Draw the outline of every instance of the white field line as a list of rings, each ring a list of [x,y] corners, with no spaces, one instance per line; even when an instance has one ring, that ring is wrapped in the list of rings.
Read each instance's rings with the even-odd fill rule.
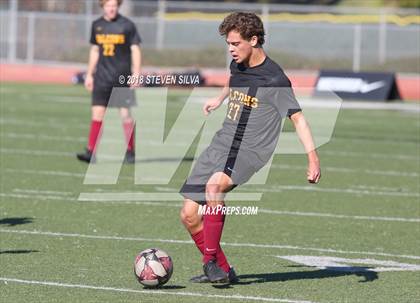
[[[13,173],[24,174],[34,174],[39,175],[56,176],[67,177],[84,178],[86,175],[86,173],[75,173],[63,171],[51,171],[39,170],[19,169],[15,169],[7,168],[2,171]],[[130,180],[134,180],[134,177],[119,176],[118,179]],[[90,174],[91,177],[99,178],[103,176],[95,174]]]
[[[58,141],[81,142],[86,142],[87,138],[83,137],[59,136],[54,136],[41,134],[19,133],[5,133],[0,136],[13,139],[21,139],[43,141]],[[403,159],[410,160],[419,160],[416,156],[405,155],[399,154],[384,154],[372,153],[366,154],[358,152],[336,151],[323,151],[320,153],[332,156],[357,157],[361,157],[365,156],[370,157],[377,159],[383,159],[394,158],[399,160]],[[142,142],[145,144],[159,146],[163,143],[161,142],[148,140],[150,141]],[[170,146],[185,146],[185,144],[181,143],[175,143]],[[109,139],[109,142],[121,143],[121,140],[117,140]],[[153,132],[153,128],[149,130],[141,130],[144,132]]]
[[[29,134],[8,133],[1,136],[4,137],[14,139],[21,139],[41,141],[57,141],[80,142],[84,142],[88,141],[86,137],[81,137],[59,136],[55,136],[47,135],[39,134],[41,135]],[[162,143],[157,140],[155,141],[150,140],[146,141],[144,139],[142,143],[150,145],[160,146]],[[115,143],[121,143],[121,140],[113,139],[108,139],[108,142]],[[167,146],[178,146],[182,147],[186,144],[178,143],[174,143]],[[122,130],[121,135],[122,137]]]
[[[405,172],[393,171],[371,170],[364,170],[354,169],[342,167],[333,167],[323,166],[322,169],[324,171],[331,172],[335,172],[347,174],[367,174],[384,176],[407,177],[419,177],[420,174],[416,172]],[[68,177],[85,177],[85,173],[73,173],[62,171],[51,171],[37,170],[19,169],[15,169],[7,168],[3,170],[5,171],[15,173],[39,174]],[[270,169],[278,169],[299,170],[299,171],[308,169],[306,166],[291,165],[277,164],[272,164]],[[123,178],[128,179],[128,177],[118,177]]]
[[[75,121],[71,120],[65,122],[72,123],[71,127],[65,124],[64,125],[62,120],[60,124],[60,121],[56,119],[47,119],[46,122],[34,121],[30,121],[22,119],[6,118],[0,118],[0,125],[12,125],[21,126],[26,128],[31,127],[50,127],[54,126],[56,130],[57,129],[85,129],[85,131],[88,127],[88,121],[83,125],[82,126],[81,121]]]
[[[286,185],[275,185],[277,186],[265,187],[261,187],[257,189],[250,189],[242,188],[241,190],[248,192],[260,192],[258,191],[267,192],[272,192],[276,193],[281,192],[285,190],[296,190],[309,191],[326,192],[339,193],[363,195],[395,196],[420,197],[420,194],[415,192],[401,192],[399,188],[393,188],[389,187],[385,188],[380,188],[379,191],[374,188],[359,187],[358,189],[351,188],[345,189],[308,186]],[[85,177],[85,174],[79,173],[72,173],[60,171],[25,170],[25,169],[10,169],[4,169],[4,171],[14,173],[18,173],[35,174],[56,176],[73,177]],[[274,168],[286,168],[286,166],[273,164]],[[129,180],[133,180],[133,178],[129,177],[122,176],[118,178]],[[99,178],[102,176],[96,175],[94,176]],[[32,152],[28,151],[28,155]],[[303,166],[298,168],[299,169],[303,168]]]
[[[2,136],[10,138],[16,138],[41,140],[64,141],[70,141],[74,142],[77,141],[84,142],[88,139],[84,137],[79,137],[63,136],[63,137],[48,135],[40,135],[28,133],[15,133],[11,132],[9,133],[3,132]],[[65,129],[70,129],[68,126],[59,121],[49,119],[50,123],[30,121],[15,119],[8,119],[0,118],[0,124],[8,125],[14,125],[30,127],[50,127],[54,124],[54,128]],[[333,137],[330,142],[339,141],[344,141],[348,143],[354,143],[358,142],[363,143],[385,144],[396,145],[408,144],[417,146],[418,142],[387,140],[373,141],[368,139],[358,138],[349,138]],[[72,120],[68,121],[72,124],[71,129],[82,129],[87,130],[88,126],[86,121]],[[159,133],[155,128],[149,128],[147,129],[142,129],[141,132],[154,133]],[[180,130],[180,133],[195,135],[195,131],[188,131]]]
[[[370,158],[377,159],[387,159],[408,160],[413,160],[417,162],[419,160],[418,156],[413,156],[401,154],[394,154],[374,153],[370,153],[366,152],[366,153],[359,152],[337,151],[320,151],[320,154],[323,155],[335,156],[350,157]]]
[[[0,277],[0,281],[6,283],[15,283],[47,286],[67,288],[85,289],[101,291],[106,291],[124,293],[132,293],[150,295],[159,295],[172,296],[191,297],[206,298],[249,301],[270,302],[297,303],[316,303],[314,302],[308,301],[274,298],[254,296],[232,295],[226,295],[208,294],[196,292],[169,291],[148,289],[148,290],[120,288],[101,286],[96,286],[81,284],[73,284],[57,282],[42,281],[15,279],[17,278]]]
[[[72,153],[73,152],[54,151],[42,150],[34,150],[20,149],[0,148],[0,153],[16,155],[20,155],[41,156],[48,156],[67,157],[76,158],[76,152]],[[122,161],[123,157],[123,156],[120,157],[112,155],[102,155],[101,157],[104,159],[118,161]]]
[[[20,119],[8,118],[0,118],[0,124],[9,125],[14,125],[30,127],[49,127],[54,126],[55,129],[82,129],[87,130],[88,126],[88,121],[72,120],[66,121],[72,124],[71,127],[66,125],[61,120],[49,119],[48,118],[48,122],[33,121],[29,121]],[[339,140],[344,141],[348,143],[353,142],[358,142],[367,143],[399,145],[406,144],[414,145],[418,146],[418,142],[404,141],[387,140],[373,141],[368,139],[358,138],[350,138],[334,137],[330,140],[334,141]],[[10,136],[11,138],[20,136],[24,137],[28,134],[24,133],[20,134],[16,133],[3,133],[3,136]],[[148,129],[142,129],[141,132],[157,132],[153,127]],[[195,131],[182,131],[181,129],[180,133],[187,134],[196,135]],[[56,140],[55,136],[45,135],[43,139]],[[81,137],[75,137],[72,141],[85,139],[87,138]],[[28,139],[32,139],[32,137],[28,137]],[[70,140],[69,138],[64,140]]]
[[[67,196],[74,196],[74,194],[70,192],[58,191],[45,190],[29,189],[24,189],[17,188],[13,189],[13,192],[27,194],[41,194],[50,195]]]
[[[403,263],[387,260],[365,259],[354,259],[325,256],[312,256],[293,255],[289,256],[274,256],[283,259],[310,267],[315,267],[321,269],[325,269],[337,271],[352,272],[362,272],[371,271],[375,272],[398,271],[420,271],[420,265],[416,264]],[[378,265],[378,267],[374,267],[371,265]]]
[[[340,214],[324,213],[311,212],[289,211],[271,210],[273,209],[258,208],[258,212],[261,213],[279,215],[292,216],[315,217],[325,218],[323,217],[338,219],[363,220],[372,221],[379,221],[402,222],[413,222],[418,223],[420,222],[420,218],[411,218],[395,217],[371,216],[349,215]],[[182,203],[168,203],[162,202],[140,201],[89,201],[85,200],[81,202],[94,202],[110,204],[126,204],[158,206],[179,208],[182,207]]]
[[[369,170],[359,170],[347,168],[333,167],[325,167],[324,169],[327,171],[331,171],[347,173],[364,173],[368,174],[388,176],[411,177],[417,177],[420,175],[415,172],[405,172],[391,171]],[[0,148],[0,153],[12,154],[44,156],[56,156],[75,157],[75,153],[64,152],[58,151],[36,150],[16,149]],[[293,169],[300,170],[307,168],[303,166],[294,166],[288,165],[274,164],[270,167],[281,169]],[[69,176],[78,176],[81,174],[73,173],[61,172],[62,176],[68,175]],[[106,158],[113,159],[117,159],[117,157],[105,156]],[[387,158],[385,154],[381,154],[381,158]],[[9,171],[13,172],[10,168]]]
[[[418,157],[414,155],[396,154],[372,153],[353,152],[343,151],[321,151],[320,154],[323,155],[323,154],[331,156],[344,157],[355,157],[379,159],[411,160],[418,161]],[[83,137],[55,136],[45,135],[25,134],[8,133],[1,135],[3,136],[13,138],[18,138],[39,140],[64,141],[85,142],[87,139]],[[54,152],[58,154],[44,154],[51,151],[42,150],[38,151],[34,150],[34,153],[41,156],[44,155],[67,156],[70,153],[62,152]],[[23,154],[27,154],[27,150],[12,149],[2,148],[0,151],[6,153],[20,153],[20,150]],[[143,143],[159,146],[163,143],[156,141],[148,141]],[[176,143],[172,146],[183,146],[186,144],[180,143]],[[144,131],[153,132],[153,128],[148,130],[142,130]],[[115,142],[121,142],[116,140],[115,140]]]
[[[58,151],[38,150],[24,149],[4,148],[0,148],[0,152],[5,154],[22,155],[43,156],[50,156],[69,157],[75,157],[75,153]]]
[[[385,191],[377,191],[373,190],[361,189],[362,190],[348,188],[348,189],[333,188],[323,187],[307,186],[287,185],[277,185],[270,187],[261,187],[258,191],[266,192],[279,193],[283,191],[290,191],[290,190],[294,191],[298,190],[303,191],[322,192],[335,193],[351,194],[362,195],[388,196],[405,197],[420,197],[420,193],[412,192]],[[252,189],[242,188],[241,191],[254,192],[258,189]]]
[[[27,130],[32,127],[44,127],[63,130],[73,129],[83,129],[88,131],[89,125],[89,120],[82,120],[71,119],[63,121],[72,125],[64,124],[62,120],[52,119],[47,119],[47,122],[31,121],[24,120],[18,119],[10,119],[0,118],[0,125],[12,125],[24,127]],[[37,134],[33,133],[25,133],[3,132],[2,136],[11,138],[16,137],[16,138],[20,137],[30,139],[35,139],[41,137]],[[161,134],[161,130],[156,127],[150,126],[151,127],[141,129],[141,132],[146,133],[152,133]],[[178,130],[179,134],[188,134],[194,137],[197,133],[192,130]],[[56,141],[58,136],[48,135],[44,135],[43,140],[49,140]],[[114,127],[113,125],[108,127],[109,130],[120,130],[123,135],[123,130],[122,126],[118,126]],[[87,140],[86,137],[74,137],[74,140],[80,140],[80,138]],[[70,140],[71,136],[67,136],[66,140]]]
[[[147,201],[180,201],[182,198],[181,194],[177,191],[172,192],[125,192],[91,193],[93,192],[85,193],[80,193],[78,200],[81,201]],[[229,193],[229,200],[234,201],[260,201],[262,197],[262,192],[246,192],[248,193],[240,192]]]
[[[419,177],[420,174],[416,172],[387,171],[379,170],[374,170],[364,169],[364,170],[348,168],[340,167],[322,166],[321,168],[323,171],[332,172],[346,173],[351,174],[367,174],[385,176],[408,177]],[[280,169],[297,170],[305,170],[308,168],[305,166],[292,165],[278,164],[272,164],[270,168]]]
[[[94,235],[72,233],[50,232],[48,231],[28,230],[0,229],[0,232],[4,233],[8,233],[28,235],[35,235],[53,237],[65,237],[89,239],[110,240],[128,241],[151,242],[165,243],[182,244],[193,244],[193,241],[189,240],[182,240],[166,239],[152,238],[130,237],[116,236]],[[290,245],[270,244],[242,243],[238,243],[220,242],[220,244],[224,246],[241,247],[251,248],[274,249],[295,250],[342,254],[350,254],[365,255],[382,256],[411,259],[420,260],[420,256],[414,255],[393,254],[380,252],[362,251],[350,251],[325,248],[303,247]]]
[[[50,195],[40,195],[30,194],[10,193],[0,193],[0,197],[9,198],[28,199],[33,200],[31,201],[44,200],[64,201],[71,202],[75,202],[76,200],[75,198],[73,199],[59,195],[58,196]]]
[[[355,138],[349,137],[351,138],[341,137],[333,137],[330,142],[342,141],[349,144],[350,143],[374,144],[376,145],[380,144],[397,145],[401,146],[402,145],[416,145],[417,147],[418,143],[417,142],[407,141],[387,140],[373,140],[365,138]],[[354,125],[354,121],[352,124]]]
[[[339,219],[365,220],[372,221],[380,221],[403,222],[416,222],[416,223],[420,222],[420,218],[412,218],[390,217],[367,216],[351,215],[346,215],[327,213],[306,212],[292,211],[280,211],[276,210],[264,209],[258,208],[258,212],[270,214],[288,215],[293,216],[298,216],[319,217],[323,217]]]
[[[179,209],[182,207],[182,202],[178,203],[151,201],[128,201],[94,200],[95,199],[87,200],[80,200],[73,197],[64,197],[60,194],[56,195],[42,195],[42,191],[40,194],[25,194],[25,190],[16,189],[17,194],[13,193],[9,194],[5,193],[0,193],[0,197],[5,197],[35,200],[37,199],[42,200],[50,200],[87,203],[100,203],[112,205],[118,204],[133,205],[144,205],[162,207],[171,207]],[[322,218],[345,219],[354,220],[381,221],[396,222],[419,223],[420,222],[420,218],[389,217],[377,216],[365,216],[355,215],[335,214],[329,213],[307,212],[280,210],[275,210],[258,207],[258,212],[260,213],[277,215],[290,216],[315,217]],[[33,193],[37,193],[34,190]],[[73,193],[67,193],[70,195]]]
[[[333,172],[345,173],[352,174],[361,174],[359,173],[374,175],[386,176],[407,177],[419,177],[420,174],[416,172],[404,172],[394,171],[372,170],[367,169],[363,170],[355,169],[340,167],[335,167],[323,166],[322,170]],[[291,165],[276,164],[272,164],[270,168],[273,169],[304,170],[308,167],[305,166]],[[73,173],[54,171],[50,171],[49,173],[43,173],[45,174],[57,175],[73,177],[85,177],[85,174],[77,173]],[[23,173],[30,170],[23,170],[4,169],[11,172],[21,172]],[[5,153],[13,153],[14,150],[6,150]],[[42,175],[43,171],[39,171]]]

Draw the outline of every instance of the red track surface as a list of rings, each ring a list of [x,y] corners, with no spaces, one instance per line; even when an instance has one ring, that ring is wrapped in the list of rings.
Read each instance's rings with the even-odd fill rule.
[[[36,65],[18,64],[0,64],[0,82],[46,83],[71,84],[72,77],[76,72],[80,71],[80,68],[64,66]],[[402,99],[412,101],[420,101],[420,75],[407,75],[397,74],[397,83]],[[287,73],[291,80],[294,87],[298,88],[309,87],[314,87],[317,76],[317,72],[288,71]],[[204,69],[203,74],[207,82],[211,86],[220,86],[227,82],[228,74],[221,70],[210,70]]]

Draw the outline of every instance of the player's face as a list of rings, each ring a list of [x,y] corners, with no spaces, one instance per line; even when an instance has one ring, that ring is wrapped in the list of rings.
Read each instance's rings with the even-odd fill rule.
[[[110,20],[115,19],[118,13],[119,6],[118,5],[118,1],[116,0],[108,0],[103,6],[104,14],[105,18]]]
[[[254,38],[249,41],[245,39],[241,36],[239,32],[235,31],[230,31],[226,37],[226,41],[228,45],[228,49],[233,59],[236,63],[240,63],[247,62],[252,54],[252,50],[255,45]]]

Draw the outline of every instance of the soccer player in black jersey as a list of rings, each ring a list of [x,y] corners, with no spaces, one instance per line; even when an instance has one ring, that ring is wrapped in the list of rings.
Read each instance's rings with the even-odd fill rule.
[[[125,162],[129,163],[133,163],[135,159],[134,142],[134,121],[131,115],[130,107],[135,105],[134,90],[127,90],[119,94],[117,99],[108,104],[113,87],[121,87],[128,86],[127,81],[120,83],[120,77],[125,77],[122,79],[128,79],[128,76],[133,75],[133,79],[137,78],[140,73],[141,59],[141,55],[140,44],[141,40],[134,23],[127,18],[118,13],[119,8],[124,0],[100,0],[99,2],[103,10],[103,16],[93,22],[90,41],[91,45],[88,67],[85,82],[86,89],[92,92],[91,124],[87,148],[84,153],[77,154],[77,158],[82,161],[89,162],[95,162],[95,147],[99,137],[103,119],[107,107],[118,107],[123,124],[124,131],[127,143],[127,151],[125,157]]]
[[[269,161],[275,149],[281,129],[281,120],[286,117],[291,120],[308,156],[307,180],[311,183],[318,183],[320,176],[320,164],[310,129],[294,96],[289,79],[278,65],[267,56],[262,47],[265,33],[261,19],[253,13],[236,12],[227,16],[219,27],[220,34],[225,36],[229,51],[233,59],[230,66],[231,73],[229,83],[218,98],[208,100],[204,105],[203,110],[206,115],[220,106],[227,96],[229,101],[225,120],[221,129],[215,134],[209,147],[199,157],[191,173],[179,192],[184,196],[184,203],[180,215],[183,223],[203,256],[204,275],[193,277],[190,281],[199,283],[210,282],[235,282],[237,278],[233,269],[229,264],[220,246],[220,241],[225,218],[225,214],[217,209],[224,205],[224,195],[236,186],[246,182]],[[199,215],[199,205],[206,205],[206,210],[217,210]]]

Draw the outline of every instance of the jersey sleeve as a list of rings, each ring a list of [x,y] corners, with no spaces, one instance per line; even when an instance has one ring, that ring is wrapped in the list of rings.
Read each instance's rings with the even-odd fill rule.
[[[90,44],[94,45],[98,45],[98,43],[96,41],[95,25],[95,23],[96,22],[92,23],[91,30],[90,40]]]
[[[298,112],[302,111],[300,106],[295,96],[290,80],[284,75],[280,86],[275,88],[274,99],[274,105],[277,110],[282,117],[290,117],[294,114]]]
[[[128,42],[130,46],[133,45],[137,45],[141,43],[141,38],[134,23],[132,22],[130,22],[130,26],[128,36]]]

